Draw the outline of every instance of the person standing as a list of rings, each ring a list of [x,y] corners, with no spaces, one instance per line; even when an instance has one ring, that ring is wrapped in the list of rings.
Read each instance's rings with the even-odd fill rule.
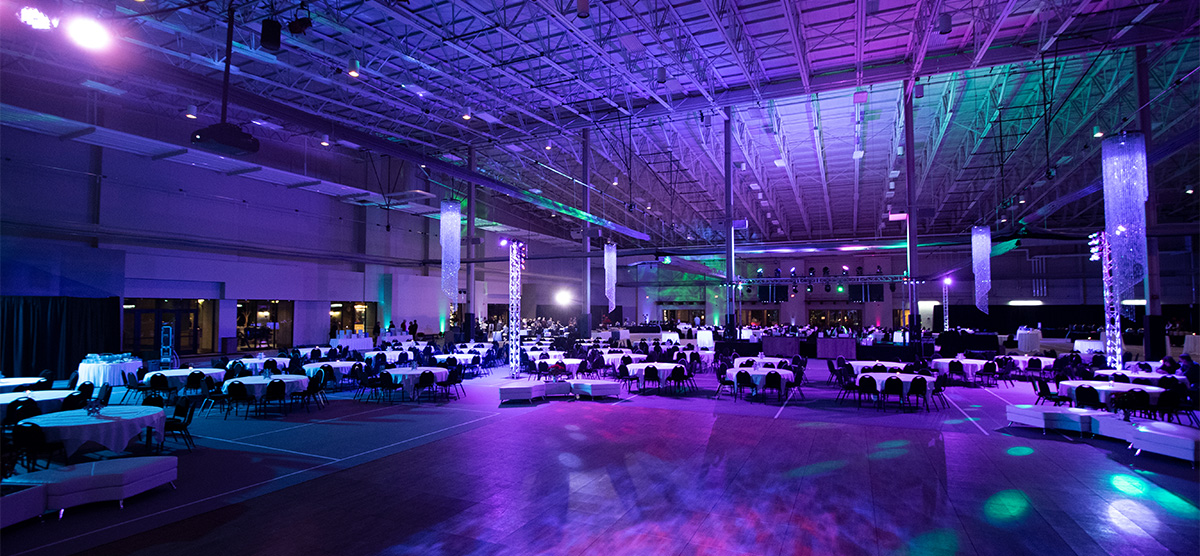
[[[409,326],[409,332],[411,336],[415,339],[417,334],[418,326],[416,319],[413,319]]]

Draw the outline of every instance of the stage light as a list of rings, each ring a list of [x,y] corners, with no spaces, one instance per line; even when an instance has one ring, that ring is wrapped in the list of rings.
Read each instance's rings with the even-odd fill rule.
[[[361,65],[358,59],[353,59],[348,60],[346,71],[349,76],[353,78],[356,78],[360,76]]]
[[[762,268],[758,268],[756,272],[756,277],[760,278],[764,277],[764,272]]]
[[[877,265],[876,272],[877,275],[882,275],[883,273],[883,271],[881,265]]]
[[[321,137],[320,145],[326,147],[330,146],[329,134],[323,134]]]
[[[808,270],[808,274],[810,277],[815,276],[815,269],[814,267],[810,267]]]
[[[192,104],[187,106],[185,113],[185,117],[188,119],[198,119],[198,110],[196,105]]]
[[[590,14],[590,7],[589,0],[577,0],[577,16],[581,19],[587,19]]]
[[[795,267],[791,267],[790,272],[790,276],[793,278],[797,277],[796,276],[796,269]]]
[[[562,306],[566,306],[572,304],[572,297],[570,292],[566,290],[560,290],[556,292],[554,297],[556,304]]]
[[[66,29],[68,36],[79,46],[88,50],[100,50],[108,47],[111,43],[111,36],[108,30],[96,20],[88,18],[75,18],[66,23]]]
[[[777,267],[775,270],[775,277],[778,278],[782,277],[782,273],[781,269]]]
[[[48,30],[58,25],[58,19],[52,19],[47,15],[36,8],[27,6],[22,8],[19,13],[19,20],[34,29],[39,30]]]
[[[662,264],[670,265],[673,259],[669,256],[664,256],[662,260]]]
[[[862,266],[857,266],[856,269],[856,275],[861,276],[864,274],[864,270]]]
[[[792,292],[793,294],[798,293],[798,286],[793,285],[792,290]],[[794,298],[794,295],[793,296]]]
[[[843,265],[842,268],[842,274],[844,275],[848,275],[849,269],[849,267],[845,265]]]
[[[1185,190],[1185,193],[1190,195],[1193,194],[1194,194],[1194,189],[1190,187],[1189,188]]]
[[[845,290],[844,285],[840,284],[838,284],[837,287],[837,292],[840,293],[844,293]]]
[[[506,238],[501,238],[498,244],[502,247],[506,247],[508,244],[508,239]]]
[[[544,148],[546,149],[544,150],[552,150],[552,143],[548,140]]]
[[[1025,196],[1023,194],[1019,196],[1018,204],[1025,204],[1026,202]]]
[[[952,278],[948,277],[946,277],[945,279],[944,277],[943,284],[946,285],[951,285],[952,283]]]
[[[1100,138],[1104,136],[1104,132],[1101,130],[1100,126],[1096,125],[1097,126],[1093,126],[1093,137],[1096,138]]]
[[[938,16],[937,23],[937,30],[939,34],[944,35],[951,33],[952,29],[952,16],[948,13],[943,13]]]
[[[288,23],[288,29],[291,34],[300,35],[312,27],[312,21],[310,17],[301,17],[303,18],[298,18]]]
[[[831,285],[827,284],[825,284],[824,288],[826,293],[828,293],[832,291]]]
[[[823,267],[822,272],[822,276],[827,277],[830,275],[830,271],[829,267]]]
[[[811,285],[807,285],[806,288],[806,292],[807,292],[811,293],[813,290],[813,286]]]

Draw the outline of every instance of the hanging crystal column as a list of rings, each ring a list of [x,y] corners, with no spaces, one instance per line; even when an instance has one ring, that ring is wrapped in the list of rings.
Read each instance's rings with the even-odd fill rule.
[[[984,313],[988,314],[988,296],[991,286],[990,258],[991,252],[991,229],[986,226],[974,226],[972,230],[972,257],[975,285],[975,303],[977,308]]]
[[[608,300],[608,309],[611,313],[616,307],[616,245],[611,243],[604,246],[604,259],[605,285],[605,294]]]
[[[1112,258],[1112,280],[1117,302],[1138,297],[1135,293],[1135,287],[1143,280],[1147,264],[1146,213],[1145,205],[1148,195],[1147,170],[1144,136],[1140,133],[1123,133],[1105,140],[1102,144],[1102,164],[1106,234],[1104,239]],[[1118,306],[1127,318],[1135,318],[1134,306]]]
[[[441,266],[441,289],[449,299],[453,310],[458,301],[458,276],[461,260],[461,205],[458,201],[450,200],[444,200],[441,204],[440,224]]]

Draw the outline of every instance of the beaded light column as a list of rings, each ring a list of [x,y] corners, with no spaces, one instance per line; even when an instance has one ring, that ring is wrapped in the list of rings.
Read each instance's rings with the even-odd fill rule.
[[[991,252],[991,229],[986,226],[974,226],[972,230],[972,259],[975,282],[975,302],[977,309],[988,315],[988,296],[991,286],[990,260]]]
[[[1146,215],[1145,206],[1148,195],[1147,170],[1144,136],[1140,133],[1123,133],[1105,140],[1102,144],[1102,160],[1105,224],[1104,242],[1112,259],[1113,286],[1117,302],[1138,297],[1134,289],[1144,278],[1147,267]],[[1136,309],[1132,306],[1119,306],[1120,310],[1128,318],[1134,318]]]
[[[609,313],[616,309],[616,245],[609,243],[604,246],[605,293],[608,300],[608,307]]]
[[[449,299],[452,311],[458,302],[458,276],[461,260],[461,205],[458,201],[450,200],[444,200],[441,204],[440,222],[441,268],[441,289]]]
[[[509,245],[509,315],[508,338],[510,377],[516,377],[520,371],[520,325],[522,273],[524,269],[527,252],[525,243],[513,240]]]
[[[1115,283],[1115,265],[1110,244],[1106,232],[1097,232],[1089,236],[1089,245],[1091,249],[1091,261],[1101,261],[1105,323],[1104,349],[1106,361],[1111,368],[1117,369],[1121,368],[1123,345],[1121,326],[1120,300]]]

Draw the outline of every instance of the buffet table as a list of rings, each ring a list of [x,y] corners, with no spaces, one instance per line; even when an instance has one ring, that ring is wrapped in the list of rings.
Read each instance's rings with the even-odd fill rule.
[[[78,368],[79,382],[92,382],[97,388],[104,384],[110,384],[115,387],[124,385],[123,374],[135,373],[142,367],[143,363],[139,358],[124,362],[102,363],[80,363]]]

